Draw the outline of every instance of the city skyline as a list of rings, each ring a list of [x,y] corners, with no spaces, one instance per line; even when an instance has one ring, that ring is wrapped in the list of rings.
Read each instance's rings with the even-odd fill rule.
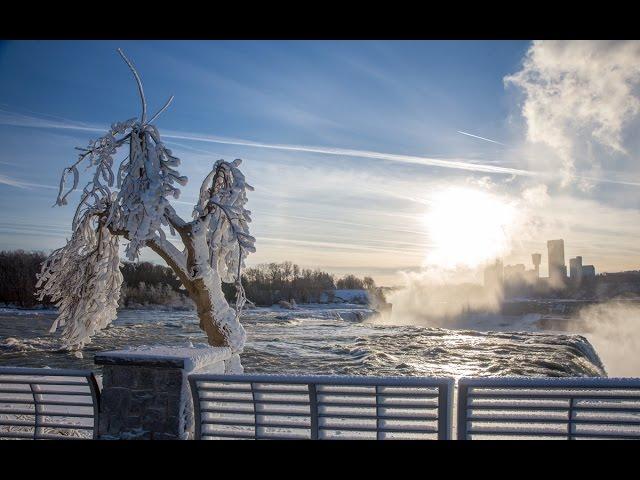
[[[547,276],[542,276],[539,269],[543,257],[542,253],[531,253],[531,261],[532,269],[527,271],[525,263],[511,264],[504,264],[503,259],[497,258],[483,269],[484,285],[493,287],[508,281],[535,283],[539,281],[546,281],[549,285],[559,288],[566,286],[568,281],[577,286],[586,278],[592,278],[596,276],[596,270],[595,265],[586,265],[582,264],[583,258],[581,254],[569,259],[569,270],[565,258],[565,246],[564,239],[547,240]],[[607,272],[611,274],[620,272]]]

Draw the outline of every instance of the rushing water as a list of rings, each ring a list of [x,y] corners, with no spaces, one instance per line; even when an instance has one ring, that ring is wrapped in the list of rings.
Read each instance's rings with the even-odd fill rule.
[[[589,342],[582,336],[538,331],[525,321],[498,323],[500,331],[483,331],[482,321],[477,322],[477,329],[450,329],[381,324],[375,321],[372,310],[353,305],[349,306],[306,306],[296,310],[270,309],[250,309],[245,312],[243,321],[249,337],[241,359],[246,372],[372,375],[445,376],[498,376],[515,375],[538,376],[597,376],[606,374],[600,359]],[[178,345],[207,342],[193,311],[176,311],[125,310],[120,312],[115,323],[97,335],[81,354],[59,351],[59,336],[47,332],[55,316],[55,311],[25,311],[0,309],[0,365],[96,369],[92,359],[96,352],[151,344]]]

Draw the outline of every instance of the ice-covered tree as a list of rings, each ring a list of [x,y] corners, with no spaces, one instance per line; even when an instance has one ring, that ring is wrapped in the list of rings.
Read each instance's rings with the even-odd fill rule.
[[[180,161],[162,142],[154,121],[169,106],[173,97],[151,118],[147,120],[147,106],[139,74],[122,51],[118,51],[135,77],[142,104],[141,117],[113,124],[107,133],[80,150],[78,160],[63,171],[56,205],[66,205],[70,194],[79,185],[79,167],[84,163],[93,175],[82,191],[72,224],[72,235],[65,246],[53,252],[43,264],[38,280],[38,298],[50,297],[60,309],[51,331],[61,327],[64,347],[71,349],[82,348],[96,332],[105,327],[115,319],[122,280],[119,250],[121,239],[128,240],[125,250],[128,259],[135,260],[143,247],[149,247],[173,269],[195,303],[201,327],[207,334],[209,345],[230,347],[236,353],[242,350],[245,340],[245,332],[239,321],[245,298],[241,282],[241,274],[245,258],[254,248],[255,239],[249,233],[250,212],[245,208],[248,190],[253,190],[239,169],[241,160],[226,161],[217,160],[203,182],[191,221],[183,220],[171,206],[171,199],[177,199],[188,179],[177,171]],[[223,281],[237,285],[235,308],[230,308],[220,287]],[[121,147],[129,154],[117,162],[116,157]],[[178,247],[168,239],[165,229],[177,238]]]

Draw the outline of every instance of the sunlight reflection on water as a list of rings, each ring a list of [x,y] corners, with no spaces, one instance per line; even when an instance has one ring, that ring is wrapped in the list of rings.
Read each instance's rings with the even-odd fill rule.
[[[538,376],[596,376],[605,374],[602,364],[588,341],[579,335],[533,332],[485,332],[413,326],[398,326],[377,324],[367,319],[373,312],[360,306],[334,308],[305,307],[298,310],[256,309],[246,311],[243,321],[249,337],[242,358],[246,372],[293,374],[401,375],[405,376],[496,376],[515,375]],[[194,312],[134,310],[121,311],[113,325],[97,335],[78,359],[73,353],[57,351],[60,337],[47,331],[56,313],[51,311],[30,312],[0,309],[0,365],[96,369],[92,359],[96,352],[147,344],[179,345],[187,342],[206,343]]]

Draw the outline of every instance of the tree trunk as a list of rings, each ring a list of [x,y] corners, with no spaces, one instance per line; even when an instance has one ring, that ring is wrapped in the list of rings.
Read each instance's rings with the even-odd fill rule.
[[[217,270],[217,262],[210,262],[209,249],[206,239],[206,229],[203,222],[196,222],[187,236],[189,240],[187,244],[187,268],[190,279],[187,289],[192,299],[196,304],[201,329],[206,332],[209,344],[213,346],[226,346],[231,348],[234,353],[241,351],[246,339],[246,334],[236,315],[236,311],[230,307],[226,300],[222,289],[220,276]]]
[[[217,269],[217,261],[212,268],[209,253],[209,249],[206,238],[206,226],[203,220],[188,224],[178,224],[171,218],[174,229],[179,233],[186,248],[187,257],[185,265],[180,265],[170,250],[170,245],[163,244],[159,239],[153,239],[147,242],[148,246],[166,261],[168,265],[172,268],[187,290],[191,299],[195,302],[200,323],[200,327],[207,335],[208,343],[212,346],[223,346],[231,348],[234,354],[241,352],[244,346],[246,338],[246,332],[240,323],[235,311],[228,304],[222,290],[221,279]],[[112,231],[113,234],[119,234],[128,239],[128,233],[123,231]]]

